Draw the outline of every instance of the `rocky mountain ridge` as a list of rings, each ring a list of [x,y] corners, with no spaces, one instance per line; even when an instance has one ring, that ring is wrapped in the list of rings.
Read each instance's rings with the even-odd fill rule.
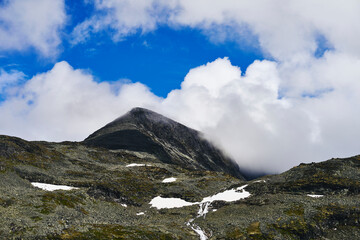
[[[128,113],[105,126],[92,134],[84,140],[85,145],[100,147],[113,150],[122,149],[151,153],[164,163],[175,164],[187,168],[197,170],[203,170],[222,171],[241,179],[244,179],[237,164],[227,157],[218,149],[202,137],[200,133],[172,120],[152,111],[141,108],[134,108]]]
[[[148,121],[149,117],[159,115],[136,108],[131,114],[113,122],[91,135],[83,142],[64,142],[60,143],[32,142],[9,136],[0,136],[0,239],[347,239],[360,239],[360,200],[359,196],[360,182],[360,156],[343,159],[332,159],[324,162],[308,164],[301,164],[281,174],[264,176],[248,182],[226,170],[230,165],[221,165],[217,168],[210,164],[206,165],[204,159],[196,160],[196,146],[218,157],[217,151],[203,143],[201,138],[181,140],[193,132],[171,121],[158,128],[156,120]],[[122,130],[132,130],[139,133],[140,143],[136,143],[136,137],[130,141],[132,146],[124,144],[129,135],[122,135]],[[143,138],[155,142],[160,149],[153,150]],[[175,153],[169,151],[168,146],[177,150]],[[191,160],[178,156],[187,155]],[[142,116],[135,116],[139,110]],[[68,190],[63,186],[74,187]],[[47,188],[40,188],[43,183]],[[179,132],[175,137],[170,136]],[[55,188],[60,190],[48,191]],[[139,121],[143,124],[139,128]]]

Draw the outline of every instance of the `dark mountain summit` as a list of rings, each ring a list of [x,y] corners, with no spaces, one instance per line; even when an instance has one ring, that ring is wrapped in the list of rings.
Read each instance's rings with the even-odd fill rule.
[[[200,170],[223,171],[239,178],[244,179],[237,164],[227,157],[218,149],[209,142],[201,137],[200,133],[168,118],[152,111],[141,108],[134,108],[128,113],[105,126],[92,134],[84,140],[84,143],[89,146],[101,147],[114,150],[119,149],[150,153],[164,163],[175,164],[190,169]]]

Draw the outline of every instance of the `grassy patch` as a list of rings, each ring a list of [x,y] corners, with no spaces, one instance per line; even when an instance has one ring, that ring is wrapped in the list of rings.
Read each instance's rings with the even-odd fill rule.
[[[56,191],[54,192],[48,192],[43,195],[42,198],[43,205],[41,206],[40,207],[40,212],[43,214],[49,214],[55,211],[56,207],[60,205],[70,208],[74,208],[78,205],[80,204],[84,204],[83,201],[83,197],[82,197],[68,193],[60,192]]]
[[[287,210],[286,209],[285,214],[289,215],[290,216],[304,216],[304,207],[301,205],[295,205],[293,206]]]
[[[90,229],[85,232],[81,232],[74,230],[70,229],[66,230],[63,234],[58,235],[48,236],[48,240],[82,240],[105,239],[123,239],[146,240],[167,240],[176,239],[172,235],[162,232],[158,230],[149,228],[145,229],[140,228],[136,227],[126,227],[119,225],[92,225]]]

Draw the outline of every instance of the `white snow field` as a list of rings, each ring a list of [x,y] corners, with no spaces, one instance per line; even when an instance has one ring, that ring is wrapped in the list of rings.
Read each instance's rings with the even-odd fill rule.
[[[35,187],[42,189],[46,191],[64,190],[70,190],[77,189],[79,188],[63,185],[56,185],[43,183],[35,182],[30,183]]]
[[[152,207],[154,207],[158,209],[169,208],[180,208],[185,206],[189,206],[194,205],[199,203],[195,202],[195,203],[188,202],[182,199],[178,198],[163,198],[159,196],[158,196],[154,198],[150,201],[151,208]]]
[[[174,182],[178,179],[177,178],[171,177],[169,178],[167,178],[162,181],[164,183],[169,183]]]
[[[307,196],[314,198],[319,198],[324,196],[322,195],[318,195],[308,194]]]
[[[206,197],[200,202],[188,202],[180,198],[163,198],[160,196],[153,198],[150,202],[151,207],[154,207],[158,209],[169,208],[179,208],[187,206],[195,205],[199,204],[199,209],[197,217],[189,220],[186,224],[188,226],[200,236],[200,240],[208,240],[208,235],[211,236],[211,233],[207,234],[197,225],[194,222],[195,219],[201,217],[206,217],[206,215],[209,211],[209,207],[213,201],[222,201],[231,202],[246,198],[252,194],[243,189],[249,185],[244,185],[235,189],[227,190],[223,192],[218,193],[212,196]]]
[[[126,165],[126,167],[132,167],[143,166],[147,166],[144,164],[131,163],[131,164]]]

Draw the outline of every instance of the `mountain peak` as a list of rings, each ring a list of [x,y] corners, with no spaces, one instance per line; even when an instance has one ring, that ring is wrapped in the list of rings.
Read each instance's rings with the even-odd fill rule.
[[[140,107],[136,107],[132,109],[127,113],[136,114],[155,114],[159,115],[159,114],[155,112],[145,108]]]
[[[109,149],[121,149],[149,153],[155,156],[159,161],[171,164],[176,164],[186,168],[198,170],[204,170],[223,171],[239,178],[243,178],[238,166],[218,149],[209,142],[201,137],[201,134],[197,131],[187,127],[160,114],[144,108],[135,108],[124,115],[118,118],[92,134],[84,140],[84,143],[91,146],[101,147]]]
[[[135,117],[150,116],[161,116],[161,115],[155,112],[148,109],[139,107],[136,107],[132,109],[124,115],[118,118],[123,118],[125,116],[131,116]],[[117,120],[116,118],[115,122]]]
[[[134,118],[139,121],[161,122],[164,123],[172,124],[176,124],[176,122],[158,113],[148,109],[139,107],[137,107],[132,109],[127,113],[114,121],[115,122],[123,120],[125,118],[129,117]]]
[[[85,141],[96,138],[98,136],[114,132],[125,129],[132,130],[139,130],[139,128],[157,128],[161,126],[165,128],[165,125],[174,126],[181,126],[185,127],[185,126],[170,119],[162,115],[151,110],[139,107],[135,107],[126,113],[103,127],[96,131],[85,139]],[[191,131],[197,131],[192,129],[191,129]]]

